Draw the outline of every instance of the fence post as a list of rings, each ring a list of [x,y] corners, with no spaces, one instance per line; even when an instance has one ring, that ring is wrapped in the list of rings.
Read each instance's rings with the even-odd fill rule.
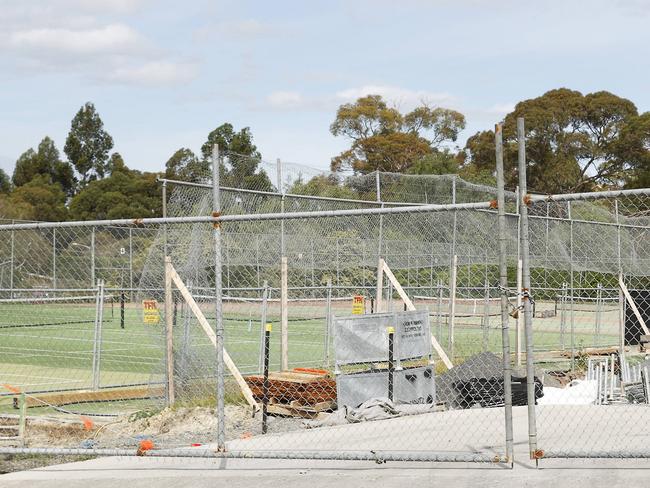
[[[264,328],[263,337],[264,337],[263,344],[263,383],[262,406],[262,434],[267,434],[267,408],[269,400],[269,366],[270,344],[270,335],[272,328],[272,324],[266,324]]]
[[[25,392],[21,390],[19,398],[19,417],[18,436],[24,447],[26,445],[25,438],[26,427],[27,407],[26,396]]]
[[[562,295],[560,298],[560,348],[563,352],[565,348],[565,343],[564,336],[566,328],[566,300],[569,287],[566,283],[562,283]]]
[[[489,347],[489,311],[490,289],[488,280],[486,277],[484,285],[484,297],[483,318],[482,322],[483,332],[483,351],[487,351]]]
[[[285,193],[282,182],[283,178],[282,163],[278,157],[277,162],[277,170],[278,186],[278,190],[281,194],[280,209],[281,213],[285,213]],[[285,223],[283,218],[280,222],[280,244],[281,256],[285,256]]]
[[[621,245],[622,247],[621,236],[621,229],[619,211],[618,199],[615,199],[614,204],[615,214],[615,218],[617,233],[617,258],[618,272],[622,274],[622,252]]]
[[[331,326],[332,322],[331,318],[332,288],[332,282],[330,277],[327,282],[326,310],[326,319],[325,342],[325,364],[328,369],[330,365],[330,348]]]
[[[456,286],[457,274],[458,258],[456,254],[452,258],[449,292],[449,297],[448,340],[449,357],[453,362],[454,354],[454,334],[455,318],[456,302],[455,304],[456,296]]]
[[[222,312],[222,284],[221,233],[220,224],[216,224],[213,232],[214,244],[215,273],[215,312],[216,320],[215,335],[216,357],[216,394],[217,405],[216,409],[217,417],[217,451],[225,451],[225,381],[224,376],[225,372],[224,365],[224,328]],[[217,214],[221,212],[220,191],[220,164],[219,147],[215,144],[212,149],[212,176],[213,210]]]
[[[621,287],[619,285],[618,289],[619,297],[619,308],[618,306],[619,315],[618,319],[619,323],[619,340],[620,356],[623,357],[625,356],[625,313],[626,301]],[[623,281],[624,277],[623,273],[619,273],[619,282]]]
[[[281,259],[281,370],[288,370],[288,267],[287,258],[283,256]]]
[[[95,255],[95,239],[96,229],[93,225],[91,233],[91,244],[90,248],[91,254],[91,283],[94,288],[96,282]]]
[[[101,280],[97,282],[96,311],[94,332],[93,351],[92,376],[92,388],[95,392],[100,388],[101,357],[103,312],[104,292],[104,284]]]
[[[442,309],[443,291],[442,280],[438,278],[437,283],[437,326],[437,339],[442,343]]]
[[[523,293],[530,293],[531,281],[530,273],[528,203],[526,172],[525,142],[524,119],[520,117],[517,121],[518,153],[519,182],[520,194],[521,242],[522,274]],[[537,441],[534,370],[534,354],[531,301],[527,296],[523,296],[526,350],[527,398],[529,441],[529,450],[531,459],[536,459],[537,453]]]
[[[384,266],[384,262],[383,258],[378,258],[377,275],[376,298],[375,309],[375,313],[381,313],[383,305],[383,288]]]
[[[522,306],[522,302],[521,291],[523,286],[522,273],[522,263],[519,252],[517,254],[517,293],[516,304],[517,308],[516,327],[516,346],[517,366],[521,366],[522,362],[522,356],[521,337],[522,339],[521,326],[523,321],[521,312]],[[519,249],[519,237],[517,240],[517,246]],[[518,219],[519,224],[519,216]]]
[[[120,293],[120,327],[121,329],[125,329],[125,304],[126,296],[124,291],[123,289]]]
[[[382,259],[383,240],[383,215],[379,216],[378,241],[377,260]],[[376,199],[380,204],[380,208],[384,208],[384,205],[381,199],[381,186],[380,175],[379,171],[376,171]]]
[[[130,301],[133,301],[133,247],[133,243],[132,228],[129,228],[129,279],[130,297]]]
[[[15,230],[12,229],[10,238],[11,240],[11,244],[10,249],[11,247],[10,264],[10,298],[14,298],[13,290],[14,286],[14,280],[15,246]],[[11,220],[12,225],[15,224],[15,220]],[[94,282],[93,285],[94,287]]]
[[[266,279],[263,283],[262,293],[261,318],[260,331],[261,329],[260,340],[260,354],[258,368],[260,374],[264,373],[263,372],[264,363],[264,356],[265,352],[264,348],[265,334],[265,328],[267,324],[267,307],[268,303],[269,293],[268,281]]]
[[[575,370],[575,306],[574,296],[575,292],[574,287],[574,241],[574,229],[571,211],[571,201],[567,201],[567,206],[570,230],[570,276],[569,289],[570,311],[570,335],[571,357],[571,371]]]
[[[165,311],[166,341],[166,373],[167,395],[167,403],[170,407],[175,401],[173,340],[173,308],[171,266],[171,257],[165,256],[164,260],[165,266],[165,303],[164,307]]]
[[[167,181],[165,180],[162,184],[162,214],[163,218],[167,218]],[[163,256],[168,256],[168,227],[166,223],[163,226]]]
[[[191,327],[192,313],[186,301],[183,301],[182,315],[183,321],[183,339],[181,347],[181,382],[184,383],[189,379],[189,366],[191,334]],[[193,285],[193,281],[188,280],[187,285],[188,290],[192,295]]]
[[[56,235],[56,228],[53,229],[52,240],[52,256],[53,260],[52,271],[53,274],[52,283],[53,288],[57,288],[56,255],[56,242],[57,244]]]
[[[391,402],[393,401],[394,379],[395,366],[394,365],[394,334],[395,330],[392,326],[388,328],[388,372],[388,398]]]
[[[597,284],[596,309],[595,326],[594,343],[594,347],[597,347],[599,342],[603,310],[603,287],[601,283]]]
[[[495,128],[496,161],[497,179],[497,201],[499,245],[499,269],[501,292],[502,351],[503,357],[504,395],[505,417],[506,451],[506,457],[512,464],[513,458],[513,431],[511,383],[511,372],[509,326],[509,300],[508,293],[507,260],[508,251],[507,246],[507,224],[505,212],[505,201],[503,155],[502,134],[502,124],[497,124]],[[486,287],[488,286],[486,279]]]

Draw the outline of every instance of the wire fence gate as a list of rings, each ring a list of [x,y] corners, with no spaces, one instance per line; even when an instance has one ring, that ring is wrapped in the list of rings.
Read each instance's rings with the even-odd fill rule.
[[[0,263],[11,262],[11,287],[4,271],[0,293],[0,400],[1,428],[9,447],[0,447],[0,453],[34,452],[115,455],[135,454],[183,456],[513,462],[513,418],[527,418],[531,457],[647,457],[647,436],[641,427],[649,414],[650,369],[646,361],[649,251],[647,238],[650,189],[540,197],[525,192],[525,171],[520,171],[520,195],[495,191],[496,200],[395,206],[299,198],[311,205],[254,213],[242,211],[244,192],[220,191],[218,173],[212,186],[176,185],[163,219],[2,225],[0,229]],[[129,277],[109,272],[96,264],[124,259],[128,249]],[[502,162],[497,129],[497,167]]]

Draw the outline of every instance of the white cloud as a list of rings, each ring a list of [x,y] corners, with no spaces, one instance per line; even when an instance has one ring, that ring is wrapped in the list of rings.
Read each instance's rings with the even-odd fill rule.
[[[200,27],[194,32],[194,36],[198,39],[203,40],[215,37],[225,40],[233,40],[240,41],[244,40],[255,39],[272,35],[279,35],[285,32],[276,25],[251,18],[247,19],[222,21],[216,23],[210,22]]]
[[[107,75],[107,80],[120,83],[154,86],[174,85],[187,83],[193,80],[198,74],[197,68],[194,64],[186,63],[177,63],[161,60],[163,61],[151,61],[140,65],[127,67],[119,67]]]
[[[304,102],[304,100],[301,94],[297,92],[293,91],[278,91],[274,92],[267,96],[267,101],[272,107],[277,108],[296,108],[302,106]]]
[[[296,91],[279,91],[273,92],[266,97],[266,108],[281,110],[316,110],[331,111],[343,103],[352,102],[363,96],[372,95],[381,95],[389,105],[394,106],[403,111],[408,111],[423,103],[446,108],[457,108],[459,104],[454,97],[446,93],[440,93],[423,90],[411,90],[390,85],[365,85],[360,87],[350,88],[326,95],[306,96]]]
[[[45,51],[76,54],[89,54],[108,53],[113,54],[131,52],[140,48],[146,42],[136,31],[124,24],[110,24],[100,28],[84,30],[58,29],[49,28],[33,29],[13,32],[9,36],[9,43],[12,47],[30,50],[41,54]]]
[[[369,95],[381,95],[387,102],[395,105],[403,110],[411,110],[415,107],[423,103],[450,108],[458,104],[455,98],[447,93],[432,92],[424,90],[414,90],[388,85],[365,85],[360,87],[347,89],[340,91],[335,94],[336,98],[343,102],[355,101],[357,99]]]
[[[258,20],[254,19],[246,19],[238,21],[221,23],[216,27],[226,35],[246,37],[264,35],[269,33],[273,30],[270,25],[265,24]]]
[[[150,0],[59,0],[62,4],[67,4],[71,7],[90,12],[106,13],[121,14],[130,13],[136,10],[149,1]]]
[[[505,115],[513,111],[514,111],[516,103],[511,102],[506,103],[499,103],[491,106],[487,111],[489,113],[499,115]]]

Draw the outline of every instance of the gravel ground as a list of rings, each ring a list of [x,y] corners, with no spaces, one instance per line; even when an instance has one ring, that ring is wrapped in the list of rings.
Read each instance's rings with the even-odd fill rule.
[[[66,421],[55,419],[28,419],[26,433],[26,447],[111,448],[136,448],[142,440],[148,439],[153,441],[156,448],[187,447],[196,444],[215,442],[217,425],[214,409],[204,407],[184,408],[167,408],[158,412],[140,412],[104,423],[96,422],[90,429],[81,421]],[[250,409],[245,407],[228,405],[225,412],[226,420],[226,440],[240,439],[261,434],[261,413],[252,417]],[[270,416],[268,420],[268,432],[286,432],[302,429],[302,419],[277,417]]]

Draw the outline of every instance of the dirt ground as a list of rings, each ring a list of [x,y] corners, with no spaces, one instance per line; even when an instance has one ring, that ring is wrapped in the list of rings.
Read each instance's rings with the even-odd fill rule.
[[[141,412],[106,422],[93,422],[92,426],[87,425],[81,420],[65,420],[50,418],[28,419],[26,431],[25,447],[107,448],[137,448],[142,440],[151,440],[156,448],[188,447],[194,444],[215,442],[217,425],[214,409],[202,407],[193,408],[167,408],[158,412]],[[261,433],[261,413],[253,417],[249,408],[238,406],[226,406],[226,440],[244,438]],[[2,455],[0,459],[0,474],[87,459],[92,457],[64,456]],[[276,417],[268,417],[268,432],[285,432],[301,428],[302,419]]]
[[[135,448],[144,440],[152,440],[156,448],[188,447],[194,444],[201,444],[215,441],[216,437],[217,423],[214,409],[204,407],[182,408],[166,408],[157,412],[144,411],[109,421],[98,421],[84,424],[83,419],[65,420],[50,418],[29,418],[27,422],[25,445],[29,447],[109,448]],[[243,438],[261,433],[261,415],[259,411],[253,418],[250,408],[228,405],[225,412],[226,422],[225,430],[227,440]],[[301,429],[302,419],[270,416],[268,420],[268,432],[284,432]]]

